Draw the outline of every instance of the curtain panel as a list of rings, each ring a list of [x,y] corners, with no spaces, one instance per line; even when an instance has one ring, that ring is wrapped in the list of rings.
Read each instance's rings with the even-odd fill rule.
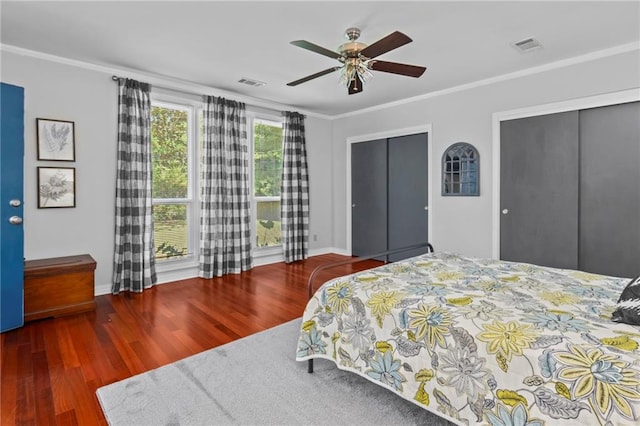
[[[296,112],[283,112],[284,121],[283,134],[283,165],[281,185],[281,223],[283,250],[285,262],[289,263],[294,261],[306,259],[308,255],[309,214],[309,191],[304,119],[304,115]]]
[[[206,278],[244,271],[252,268],[250,213],[249,160],[245,104],[212,96],[204,96],[205,107],[204,114],[204,137],[201,173],[201,213],[199,275]]]
[[[153,230],[152,197],[152,169],[150,128],[151,114],[150,85],[129,79],[119,78],[118,82],[119,86],[118,109],[118,140],[115,218],[115,240],[112,293],[116,294],[122,291],[140,292],[156,284],[155,257]]]

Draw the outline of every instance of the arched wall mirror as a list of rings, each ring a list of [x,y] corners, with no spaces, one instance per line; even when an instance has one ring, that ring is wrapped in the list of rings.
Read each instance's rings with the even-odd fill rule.
[[[464,142],[458,142],[448,147],[445,151],[442,158],[442,196],[479,196],[479,155],[477,149],[471,144]]]

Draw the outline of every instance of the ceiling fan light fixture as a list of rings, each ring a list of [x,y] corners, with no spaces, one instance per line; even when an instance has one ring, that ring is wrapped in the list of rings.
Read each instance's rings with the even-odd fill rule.
[[[351,58],[345,62],[340,71],[341,75],[339,80],[340,84],[346,87],[350,86],[357,76],[363,84],[365,83],[373,77],[368,65],[368,60],[363,60],[360,58]]]
[[[361,80],[365,83],[373,77],[373,75],[365,62],[359,64],[357,68],[357,73]]]

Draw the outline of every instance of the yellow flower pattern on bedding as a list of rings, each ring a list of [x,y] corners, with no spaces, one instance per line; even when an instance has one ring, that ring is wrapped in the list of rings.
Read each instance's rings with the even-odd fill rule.
[[[560,364],[557,374],[559,378],[571,384],[571,394],[576,400],[587,399],[591,405],[597,407],[600,417],[609,417],[612,410],[616,410],[626,418],[633,419],[633,410],[630,402],[640,401],[640,393],[637,389],[640,384],[640,373],[636,370],[628,368],[628,364],[620,360],[618,355],[610,355],[597,348],[585,349],[577,345],[570,344],[567,351],[560,351],[552,355]]]
[[[319,288],[305,309],[297,349],[297,361],[318,358],[332,359],[338,367],[366,377],[404,398],[457,424],[542,426],[571,425],[640,425],[640,328],[610,321],[611,312],[628,279],[498,260],[470,258],[448,253],[431,253],[329,281]]]
[[[327,298],[329,306],[334,313],[339,316],[343,314],[347,310],[350,303],[350,299],[352,294],[352,287],[349,283],[345,282],[338,282],[327,290],[328,298]]]
[[[549,292],[551,291],[544,291],[540,293],[540,297],[545,300],[551,303],[555,306],[568,305],[573,305],[581,299],[575,295],[566,293],[561,291]]]
[[[501,354],[507,361],[511,361],[513,355],[519,356],[523,355],[523,350],[529,346],[535,340],[536,334],[532,329],[532,325],[528,324],[519,324],[515,321],[511,321],[506,324],[495,320],[492,324],[487,324],[483,325],[485,331],[478,334],[476,339],[487,343],[487,352],[490,354]]]
[[[396,292],[387,292],[381,291],[372,295],[365,305],[372,309],[371,310],[372,315],[376,318],[379,327],[381,327],[385,316],[389,314],[394,307],[400,302],[400,295]]]
[[[422,339],[424,338],[429,348],[433,349],[437,343],[441,347],[446,347],[444,336],[449,333],[449,327],[451,324],[451,316],[446,310],[438,307],[430,307],[421,303],[417,308],[408,312],[410,318],[409,327],[415,330],[416,339]]]

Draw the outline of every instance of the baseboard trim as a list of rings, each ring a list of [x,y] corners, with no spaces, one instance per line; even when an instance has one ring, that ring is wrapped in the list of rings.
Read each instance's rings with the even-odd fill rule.
[[[156,284],[157,285],[198,277],[198,267],[188,267],[188,268],[159,272],[157,274],[158,280]],[[284,261],[282,253],[276,253],[254,258],[254,267],[276,263]],[[351,255],[347,250],[333,247],[323,248],[309,250],[309,257],[327,254],[335,254],[347,256]],[[95,296],[111,294],[111,283],[104,283],[95,286]]]
[[[96,284],[94,293],[96,297],[97,296],[109,294],[111,294],[111,284],[109,283],[104,283],[102,284]]]

